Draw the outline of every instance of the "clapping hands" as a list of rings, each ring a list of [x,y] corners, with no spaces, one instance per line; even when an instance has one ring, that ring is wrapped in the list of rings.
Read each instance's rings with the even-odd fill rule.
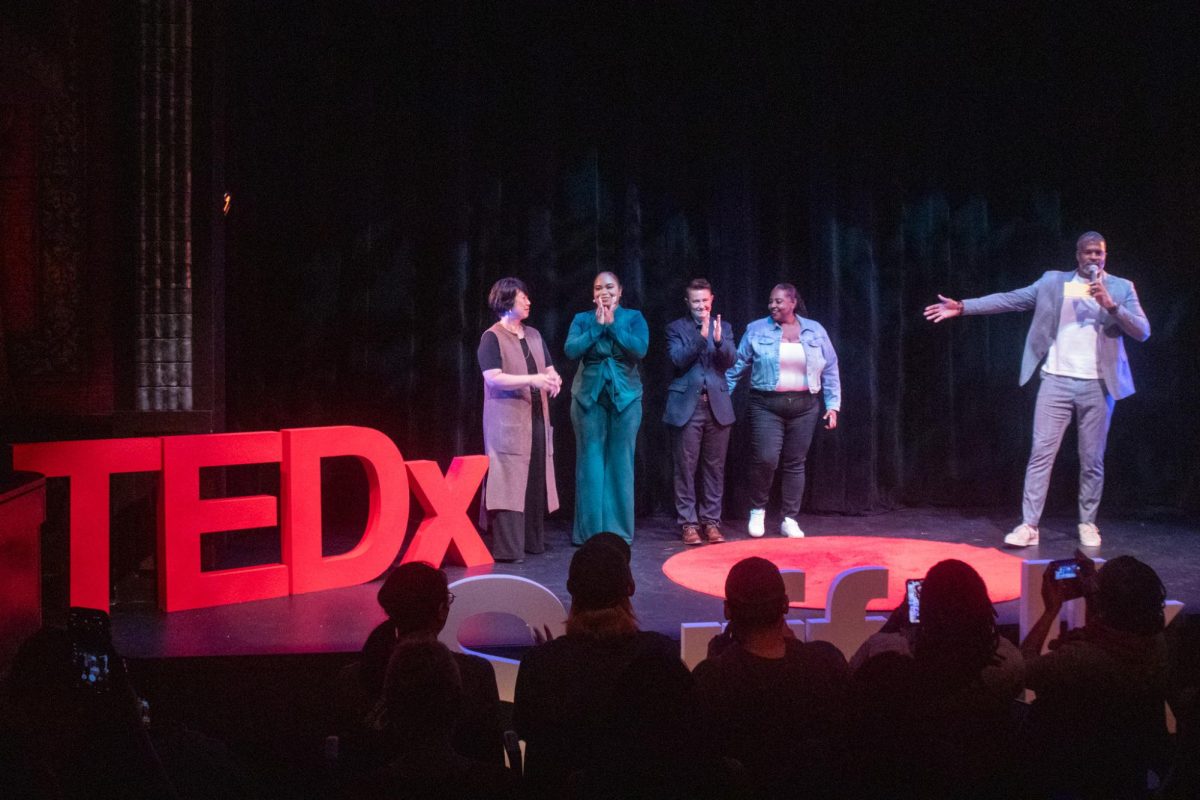
[[[604,305],[600,298],[596,298],[594,301],[596,308],[595,313],[597,322],[601,325],[609,325],[613,323],[615,315],[615,305]]]

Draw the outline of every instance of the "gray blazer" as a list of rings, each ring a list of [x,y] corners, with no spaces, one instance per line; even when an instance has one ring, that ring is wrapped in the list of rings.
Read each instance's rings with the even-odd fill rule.
[[[1047,271],[1034,283],[1021,289],[963,300],[963,315],[992,314],[1033,309],[1034,316],[1026,339],[1021,368],[1020,386],[1028,382],[1045,356],[1057,335],[1064,296],[1064,284],[1072,280],[1075,270],[1062,271]],[[1134,393],[1135,389],[1123,341],[1125,335],[1144,342],[1150,335],[1150,324],[1141,307],[1134,285],[1131,281],[1103,273],[1103,282],[1116,305],[1114,312],[1100,311],[1102,329],[1099,338],[1099,371],[1108,393],[1116,399],[1121,399]]]
[[[730,425],[736,420],[724,372],[735,362],[736,354],[731,323],[722,321],[722,338],[720,343],[713,342],[711,336],[706,338],[700,336],[697,325],[690,315],[671,322],[666,329],[668,352],[674,371],[674,377],[668,388],[666,405],[663,417],[664,423],[680,427],[686,425],[693,415],[702,390],[707,391],[709,404],[715,420],[722,425]]]

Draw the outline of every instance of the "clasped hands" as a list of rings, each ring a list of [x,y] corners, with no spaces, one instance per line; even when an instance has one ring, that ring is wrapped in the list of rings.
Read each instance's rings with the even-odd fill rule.
[[[547,368],[546,372],[530,375],[530,386],[535,389],[547,392],[552,399],[560,393],[562,386],[562,379],[553,366]]]
[[[595,312],[595,317],[598,324],[605,326],[612,324],[615,317],[616,304],[606,305],[598,298],[593,301],[596,307]]]

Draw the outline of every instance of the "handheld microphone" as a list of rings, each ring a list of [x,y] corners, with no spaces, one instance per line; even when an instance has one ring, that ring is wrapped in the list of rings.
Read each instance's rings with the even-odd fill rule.
[[[1098,279],[1100,271],[1099,265],[1093,263],[1088,266],[1089,276],[1090,280],[1094,282]]]

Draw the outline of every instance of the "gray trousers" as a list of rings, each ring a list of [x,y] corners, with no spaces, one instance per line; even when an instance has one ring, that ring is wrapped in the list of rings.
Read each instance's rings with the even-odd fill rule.
[[[669,426],[674,466],[674,490],[677,520],[680,525],[706,523],[719,524],[721,520],[724,482],[724,469],[731,426],[719,424],[713,416],[707,399],[701,398],[697,403],[694,413],[688,423],[681,427]],[[698,463],[700,467],[702,497],[698,500],[696,493],[695,479]]]
[[[1045,505],[1052,468],[1066,429],[1074,415],[1077,425],[1078,453],[1080,465],[1078,504],[1080,522],[1094,523],[1103,490],[1105,446],[1115,401],[1099,379],[1079,379],[1043,373],[1036,403],[1031,452],[1025,478],[1023,498],[1023,522],[1034,527],[1038,526]]]

